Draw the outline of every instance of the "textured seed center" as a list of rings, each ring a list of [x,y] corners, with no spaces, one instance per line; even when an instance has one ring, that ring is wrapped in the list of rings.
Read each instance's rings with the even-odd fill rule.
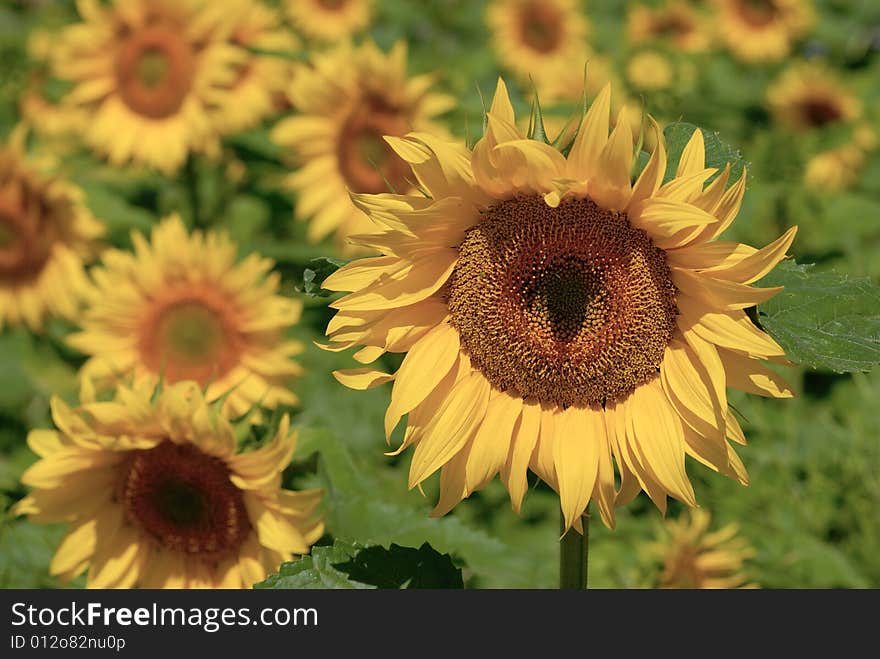
[[[522,9],[520,18],[521,32],[523,41],[533,49],[543,53],[552,52],[558,45],[561,37],[562,29],[561,17],[549,7],[540,2],[535,2]]]
[[[119,494],[129,520],[165,548],[188,554],[198,554],[210,559],[237,552],[250,533],[251,527],[241,492],[229,479],[229,469],[221,460],[203,453],[191,445],[178,445],[170,441],[165,441],[152,449],[134,452],[121,481]]]
[[[450,279],[447,297],[452,321],[473,364],[496,388],[558,406],[602,404],[624,398],[638,386],[656,377],[676,322],[675,291],[663,251],[655,246],[644,231],[632,227],[624,214],[601,209],[589,199],[565,199],[556,209],[548,207],[540,196],[523,196],[498,203],[483,214],[482,221],[468,232],[459,249],[459,260]]]

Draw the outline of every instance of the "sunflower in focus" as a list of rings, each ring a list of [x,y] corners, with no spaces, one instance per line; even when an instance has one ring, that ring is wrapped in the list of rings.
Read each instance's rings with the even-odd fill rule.
[[[349,193],[407,192],[415,182],[407,163],[382,140],[384,135],[401,136],[411,131],[441,131],[432,121],[433,117],[449,109],[454,102],[449,96],[429,91],[435,77],[429,74],[408,78],[406,73],[407,51],[404,42],[399,42],[386,54],[370,41],[360,46],[345,43],[328,52],[314,55],[312,62],[297,69],[288,97],[300,115],[281,120],[272,131],[272,140],[293,152],[292,156],[302,167],[286,178],[287,187],[297,193],[296,211],[298,219],[310,221],[306,236],[314,243],[335,231],[339,243],[350,253],[352,248],[344,242],[348,236],[370,230],[373,225],[351,201]]]
[[[218,91],[212,114],[215,125],[222,134],[231,134],[254,127],[286,106],[285,93],[292,79],[293,63],[279,55],[263,55],[250,52],[250,49],[289,54],[297,51],[300,45],[297,39],[282,22],[278,11],[254,0],[227,0],[221,3],[212,3],[206,11],[215,13],[225,38],[240,49],[240,59],[235,65],[235,74],[227,86]]]
[[[822,128],[831,124],[851,122],[861,115],[861,104],[857,97],[850,92],[830,68],[821,63],[809,62],[796,65],[786,70],[767,91],[767,102],[774,117],[781,123],[796,131],[807,131]]]
[[[320,41],[331,42],[343,40],[364,30],[369,24],[373,11],[374,0],[285,0],[286,13],[296,29],[308,38]]]
[[[99,402],[84,388],[82,404],[74,409],[55,396],[50,404],[57,430],[32,430],[28,437],[29,447],[42,458],[22,475],[22,483],[34,489],[13,508],[38,523],[71,523],[50,564],[50,573],[67,581],[87,571],[88,588],[249,588],[294,555],[305,554],[324,531],[319,512],[321,490],[293,491],[281,489],[281,473],[293,456],[296,440],[285,414],[273,438],[258,449],[242,453],[237,450],[235,430],[229,420],[208,403],[195,382],[182,382],[154,391],[150,386],[120,387],[112,401]]]
[[[640,4],[631,5],[627,13],[627,35],[630,42],[636,45],[652,41],[661,41],[669,44],[681,52],[694,53],[707,51],[710,45],[710,33],[705,19],[689,2],[675,0],[656,7]]]
[[[756,588],[756,584],[750,582],[743,569],[745,561],[754,556],[754,551],[743,538],[738,537],[738,526],[730,524],[717,531],[709,531],[711,515],[703,509],[692,509],[687,517],[683,516],[675,520],[665,520],[654,543],[647,548],[651,555],[662,562],[662,570],[658,580],[659,587],[682,589],[723,589]]]
[[[444,514],[499,473],[519,511],[530,469],[559,493],[566,528],[577,527],[591,499],[607,525],[614,524],[614,506],[628,502],[642,490],[665,512],[668,495],[695,506],[694,492],[685,470],[685,455],[744,484],[747,471],[727,440],[744,445],[745,436],[727,404],[726,386],[766,396],[789,397],[792,391],[762,360],[783,360],[783,348],[751,322],[744,310],[772,297],[780,288],[751,288],[783,258],[794,237],[795,227],[763,249],[716,239],[736,219],[745,189],[745,174],[729,186],[732,171],[705,167],[703,133],[697,130],[683,152],[675,177],[663,185],[667,153],[661,129],[652,121],[657,145],[635,183],[630,176],[634,147],[629,123],[621,117],[609,136],[611,93],[607,85],[585,113],[568,157],[541,141],[526,139],[518,129],[505,84],[500,80],[487,117],[487,131],[472,150],[423,133],[385,139],[408,164],[426,195],[360,194],[355,199],[377,228],[359,240],[383,255],[349,262],[322,282],[328,290],[350,292],[329,305],[338,311],[325,330],[335,351],[361,345],[362,364],[387,352],[407,353],[393,374],[367,367],[335,372],[339,382],[363,390],[393,380],[391,400],[385,416],[386,438],[407,414],[406,429],[397,453],[413,447],[408,486],[415,487],[440,469],[440,498],[433,514]]]
[[[240,50],[218,37],[215,21],[206,20],[205,3],[200,0],[113,0],[108,6],[93,0],[81,0],[77,5],[83,22],[67,27],[60,35],[54,58],[54,69],[57,76],[74,84],[64,101],[67,106],[90,114],[84,137],[92,148],[106,156],[113,165],[122,165],[132,161],[145,164],[172,175],[183,163],[191,151],[213,151],[217,145],[217,133],[208,108],[211,96],[235,79],[234,63],[242,58]]]
[[[15,133],[7,145],[0,145],[0,328],[25,324],[32,331],[41,331],[46,315],[58,316],[73,320],[77,317],[88,283],[83,264],[97,252],[96,240],[104,233],[104,226],[94,218],[85,204],[84,195],[78,187],[42,171],[40,167],[26,160],[22,145],[23,133]]]
[[[814,16],[811,0],[715,0],[718,14],[717,19],[719,36],[736,57],[747,62],[778,61],[790,54],[793,43],[805,35],[813,24]]]
[[[503,65],[524,80],[544,81],[566,69],[575,69],[583,83],[583,68],[589,57],[586,40],[589,24],[574,0],[492,0],[486,11],[486,17],[496,54]]]
[[[67,338],[70,345],[91,357],[80,370],[81,379],[112,386],[133,376],[135,383],[194,381],[205,388],[209,401],[224,397],[224,409],[239,416],[258,403],[270,408],[297,403],[297,398],[284,383],[301,373],[301,367],[291,359],[303,350],[300,342],[285,339],[284,332],[299,321],[302,303],[278,294],[280,276],[272,271],[273,262],[254,254],[237,263],[235,244],[224,234],[194,232],[190,235],[177,215],[169,216],[153,229],[150,241],[137,232],[131,235],[135,251],[109,250],[91,274],[94,281],[81,322],[81,330]]]

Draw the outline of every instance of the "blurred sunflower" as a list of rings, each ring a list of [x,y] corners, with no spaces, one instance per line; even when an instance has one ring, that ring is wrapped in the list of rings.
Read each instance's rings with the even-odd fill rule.
[[[630,57],[626,67],[626,77],[631,86],[641,91],[650,92],[666,89],[672,84],[675,75],[675,71],[670,58],[660,52],[653,50],[641,50]]]
[[[850,188],[857,182],[861,168],[864,164],[866,159],[864,152],[854,144],[849,144],[826,150],[811,157],[807,163],[804,174],[804,183],[812,189],[828,192],[836,192]]]
[[[271,271],[274,262],[254,254],[237,263],[235,244],[224,234],[194,232],[189,236],[179,217],[173,214],[154,228],[149,242],[139,233],[132,234],[134,253],[110,249],[91,273],[94,283],[81,322],[81,330],[68,338],[69,344],[91,357],[80,371],[81,379],[112,385],[133,375],[136,382],[156,383],[160,377],[166,382],[193,380],[206,387],[209,401],[225,395],[225,407],[234,414],[241,414],[258,402],[267,407],[296,404],[297,398],[283,383],[301,373],[301,367],[291,359],[303,349],[299,342],[285,339],[284,332],[299,321],[302,303],[279,295],[280,275]]]
[[[254,127],[286,106],[285,94],[292,78],[293,62],[278,55],[263,55],[249,51],[256,50],[289,54],[297,51],[301,44],[282,22],[278,11],[254,0],[226,0],[221,3],[212,3],[207,11],[216,13],[222,32],[228,41],[240,48],[240,59],[235,66],[235,75],[228,85],[217,91],[217,100],[212,106],[212,118],[218,130],[224,134],[231,134]]]
[[[15,506],[14,513],[29,515],[34,523],[70,522],[71,526],[51,561],[50,573],[68,581],[87,570],[88,588],[249,588],[295,554],[305,554],[324,531],[317,509],[321,500],[321,490],[293,491],[281,489],[281,474],[294,452],[297,434],[289,432],[289,420],[285,414],[273,439],[259,449],[238,454],[234,426],[206,401],[195,382],[183,382],[154,391],[150,386],[120,387],[113,401],[97,402],[85,388],[81,406],[72,409],[57,396],[51,402],[53,419],[59,430],[32,430],[27,444],[42,458],[22,475],[22,483],[35,489]]]
[[[585,40],[590,26],[574,0],[492,0],[486,11],[486,19],[492,34],[492,41],[496,54],[503,65],[522,79],[546,80],[549,76],[560,73],[565,68],[575,69],[583,82],[583,67],[589,58]]]
[[[374,0],[285,0],[286,12],[291,22],[302,34],[311,39],[328,42],[343,40],[360,32],[368,26],[373,12]]]
[[[779,61],[790,53],[793,43],[806,34],[812,25],[814,18],[812,3],[808,0],[715,0],[718,12],[717,23],[719,36],[736,57],[747,62]]]
[[[109,6],[93,0],[81,0],[76,4],[84,22],[67,27],[60,35],[54,61],[55,74],[75,84],[63,103],[90,115],[84,138],[93,148],[108,157],[111,163],[119,165],[132,161],[143,163],[169,174],[177,171],[191,151],[207,151],[217,148],[217,133],[209,112],[208,103],[211,95],[235,78],[234,64],[242,55],[232,44],[216,38],[214,22],[205,20],[205,3],[200,0],[113,0]]]
[[[407,48],[399,41],[386,55],[371,41],[358,47],[345,43],[328,52],[314,55],[311,64],[298,67],[288,96],[300,115],[281,120],[272,131],[272,140],[289,150],[302,167],[286,179],[287,187],[297,193],[296,214],[300,220],[310,220],[307,235],[313,243],[335,231],[339,243],[350,253],[353,248],[344,242],[348,236],[372,229],[372,224],[352,202],[348,193],[407,192],[413,184],[410,168],[382,139],[384,135],[401,136],[411,131],[440,131],[431,119],[450,108],[455,102],[449,96],[428,91],[436,77],[429,74],[406,78]]]
[[[42,172],[38,166],[26,161],[22,145],[23,133],[15,133],[8,144],[0,147],[0,326],[24,324],[33,331],[41,331],[46,315],[55,315],[74,320],[78,314],[88,283],[83,263],[97,252],[95,242],[104,232],[104,226],[94,218],[86,206],[82,191],[70,183]]]
[[[660,588],[693,589],[722,589],[757,588],[757,584],[751,583],[743,569],[745,561],[754,556],[754,551],[743,538],[739,537],[737,524],[730,524],[717,531],[709,532],[711,515],[703,509],[691,509],[688,517],[682,516],[675,520],[666,520],[660,528],[657,539],[647,548],[652,557],[662,562],[662,571],[657,581]]]
[[[814,62],[796,64],[786,70],[775,83],[771,85],[767,92],[767,101],[771,111],[776,119],[794,130],[805,131],[824,127],[830,124],[850,122],[858,118],[862,110],[860,100],[849,91],[832,70],[823,64]]]
[[[750,288],[783,258],[794,237],[795,228],[762,250],[715,238],[735,220],[745,190],[745,175],[728,188],[729,166],[706,187],[705,183],[717,170],[705,167],[703,134],[697,130],[684,151],[674,179],[665,184],[666,154],[662,133],[653,122],[658,144],[634,185],[630,177],[634,146],[628,121],[620,119],[609,138],[611,86],[602,90],[584,117],[568,158],[541,141],[525,139],[518,129],[504,82],[499,81],[484,135],[472,150],[423,134],[387,139],[429,195],[355,195],[377,227],[360,241],[385,255],[349,263],[322,282],[329,291],[353,291],[329,305],[339,311],[326,328],[333,351],[364,344],[359,361],[368,362],[386,351],[407,353],[396,374],[365,368],[336,372],[339,382],[360,390],[395,381],[384,424],[387,438],[407,413],[407,428],[399,451],[414,446],[408,485],[415,487],[440,468],[440,499],[434,513],[441,515],[500,473],[517,511],[527,488],[527,467],[559,492],[566,528],[577,526],[591,498],[607,525],[613,524],[613,507],[631,500],[643,488],[662,511],[668,494],[695,506],[694,492],[685,471],[685,454],[745,484],[747,473],[726,438],[745,443],[742,431],[727,406],[726,385],[768,396],[792,396],[786,384],[759,360],[783,358],[783,349],[752,323],[744,311],[781,290]],[[615,461],[620,474],[620,489],[615,488]]]
[[[688,1],[676,0],[655,7],[642,4],[630,5],[627,15],[627,36],[632,44],[639,45],[647,41],[662,41],[683,52],[693,53],[707,51],[710,45],[710,34],[706,19]]]

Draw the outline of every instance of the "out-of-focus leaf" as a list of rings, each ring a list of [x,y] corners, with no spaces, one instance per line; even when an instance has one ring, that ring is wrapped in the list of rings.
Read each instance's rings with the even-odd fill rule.
[[[271,140],[269,130],[264,128],[259,128],[254,130],[238,133],[226,139],[227,143],[235,149],[252,158],[276,161],[280,159],[282,154],[282,148]]]

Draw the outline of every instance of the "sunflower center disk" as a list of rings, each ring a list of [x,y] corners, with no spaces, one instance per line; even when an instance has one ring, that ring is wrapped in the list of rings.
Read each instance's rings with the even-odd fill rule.
[[[318,0],[318,4],[324,9],[333,11],[341,9],[345,5],[347,4],[347,0]]]
[[[767,25],[773,22],[776,18],[779,10],[773,0],[740,0],[740,11],[741,15],[745,21],[754,26],[759,27]]]
[[[655,246],[644,231],[632,227],[624,214],[601,209],[589,199],[565,199],[556,209],[548,207],[540,196],[524,196],[500,202],[484,213],[481,223],[470,230],[460,247],[459,260],[450,279],[447,297],[452,321],[473,364],[496,388],[544,403],[565,406],[599,405],[624,398],[638,386],[656,377],[676,322],[675,291],[663,251]]]
[[[11,201],[4,199],[3,191],[0,189],[0,278],[7,281],[18,282],[30,280],[39,275],[49,258],[54,240],[54,233],[50,230],[38,231],[32,218],[28,218],[24,208],[16,208]],[[36,195],[31,201],[36,206],[34,209],[40,216],[50,212]]]
[[[539,52],[546,53],[553,51],[559,43],[561,38],[562,26],[560,16],[550,8],[540,3],[536,2],[522,9],[520,18],[522,39],[528,45]]]
[[[337,157],[340,171],[348,186],[353,192],[362,193],[404,192],[409,188],[410,168],[391,148],[383,139],[384,135],[399,136],[406,134],[411,128],[406,118],[399,110],[377,97],[369,97],[355,108],[343,124],[339,137]]]
[[[191,49],[182,36],[180,29],[169,26],[151,26],[138,31],[130,35],[121,47],[116,59],[116,73],[121,97],[131,110],[148,118],[161,119],[174,115],[179,111],[191,89],[194,77],[195,59]]]
[[[815,127],[821,127],[834,122],[840,119],[842,115],[838,106],[830,99],[815,98],[806,100],[801,107],[801,111],[808,126]]]
[[[120,496],[129,519],[164,547],[182,553],[217,556],[236,552],[250,534],[251,527],[241,492],[229,479],[229,470],[221,460],[203,453],[191,445],[178,445],[165,440],[155,448],[134,453],[122,482]]]

